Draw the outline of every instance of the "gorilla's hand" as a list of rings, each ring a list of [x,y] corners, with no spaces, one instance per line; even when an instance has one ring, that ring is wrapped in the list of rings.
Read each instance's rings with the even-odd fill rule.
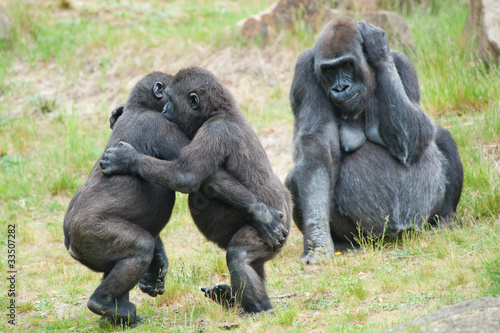
[[[385,31],[382,29],[370,24],[363,20],[358,23],[357,27],[363,39],[363,47],[365,52],[366,58],[369,64],[376,68],[382,64],[386,63],[391,61],[391,57],[390,50],[387,40]]]
[[[114,125],[120,116],[122,115],[123,111],[125,105],[123,104],[117,106],[112,110],[111,115],[109,120],[110,124],[110,128],[113,129]]]
[[[282,212],[260,202],[257,202],[250,207],[250,217],[252,226],[256,229],[259,235],[267,246],[272,247],[273,251],[275,251],[282,247],[288,235],[288,231],[284,225],[282,220],[284,216]]]
[[[139,154],[131,145],[125,142],[120,141],[118,145],[112,148],[108,148],[103,154],[101,158],[100,165],[102,169],[103,174],[108,176],[120,174],[136,174],[137,165]]]

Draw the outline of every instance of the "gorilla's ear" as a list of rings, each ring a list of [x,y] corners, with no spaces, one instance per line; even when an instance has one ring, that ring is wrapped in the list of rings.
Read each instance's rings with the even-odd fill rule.
[[[163,93],[163,83],[159,82],[156,82],[153,87],[153,92],[155,96],[159,99],[160,99],[164,96]]]
[[[199,103],[199,98],[197,94],[195,93],[190,93],[189,98],[189,102],[192,109],[196,109],[198,107]]]

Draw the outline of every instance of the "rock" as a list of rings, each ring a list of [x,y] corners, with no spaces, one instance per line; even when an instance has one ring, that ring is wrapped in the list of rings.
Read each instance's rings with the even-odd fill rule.
[[[406,47],[412,48],[415,46],[413,36],[407,23],[404,18],[394,12],[384,11],[377,11],[375,12],[369,12],[364,14],[363,17],[366,21],[385,30],[386,32],[388,41],[391,48],[398,49],[403,49]]]
[[[500,55],[500,1],[496,0],[470,0],[470,10],[465,27],[464,32],[470,41],[475,43],[476,50],[479,57],[483,60],[487,62],[492,60],[498,63]]]
[[[357,14],[357,15],[350,11],[345,11],[328,9],[323,12],[323,24],[325,24],[331,20],[345,17],[349,18],[362,19],[385,30],[390,47],[397,50],[403,51],[407,48],[414,48],[414,39],[410,29],[404,18],[397,14],[396,13],[382,10]]]
[[[313,32],[319,31],[328,21],[344,17],[362,19],[382,28],[386,31],[390,46],[397,49],[408,47],[412,48],[414,44],[413,36],[406,22],[402,17],[395,13],[387,11],[378,11],[355,14],[351,11],[343,9],[332,9],[328,8],[323,4],[327,1],[313,0],[280,0],[264,11],[238,23],[239,28],[242,35],[249,38],[260,37],[267,40],[271,35],[275,35],[280,29],[293,29],[297,22],[304,22],[306,28]],[[339,8],[346,8],[348,7],[339,4]],[[365,8],[373,8],[369,6]]]
[[[1,3],[0,6],[0,42],[5,42],[10,44],[11,42],[10,31],[11,27],[9,22],[7,19],[6,13],[4,8]]]
[[[268,36],[268,25],[263,22],[259,16],[254,16],[239,22],[238,24],[241,34],[246,37],[250,38],[257,37],[261,37],[267,40]]]
[[[493,298],[487,297],[463,302],[453,305],[445,307],[433,313],[406,324],[383,331],[387,333],[393,332],[431,333],[495,333],[500,332],[500,297]]]
[[[264,38],[268,38],[270,34],[274,34],[281,29],[292,29],[298,20],[305,21],[306,27],[316,32],[320,24],[320,11],[323,7],[323,1],[315,0],[279,0],[268,9],[256,15],[241,21],[237,24],[240,29],[241,34],[246,37],[251,37],[260,36]]]

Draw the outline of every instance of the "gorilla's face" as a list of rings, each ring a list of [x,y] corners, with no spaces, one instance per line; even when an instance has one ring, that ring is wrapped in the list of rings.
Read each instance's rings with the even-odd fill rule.
[[[212,74],[201,68],[193,67],[179,71],[174,77],[171,83],[167,88],[165,92],[167,96],[168,100],[163,109],[162,114],[169,120],[178,125],[181,130],[190,138],[193,138],[199,128],[212,116],[213,112],[219,110],[218,103],[225,101],[218,92],[217,82]]]
[[[330,98],[340,110],[343,116],[350,117],[356,117],[360,115],[368,100],[370,100],[374,91],[375,79],[372,71],[367,62],[363,52],[362,43],[362,39],[355,25],[351,27],[343,25],[341,26],[332,26],[331,29],[326,29],[320,37],[315,47],[315,72]]]
[[[198,129],[204,123],[204,118],[200,109],[200,99],[196,91],[176,93],[169,87],[166,92],[168,101],[164,106],[162,113],[168,120],[178,125],[181,130],[189,137],[192,138]]]

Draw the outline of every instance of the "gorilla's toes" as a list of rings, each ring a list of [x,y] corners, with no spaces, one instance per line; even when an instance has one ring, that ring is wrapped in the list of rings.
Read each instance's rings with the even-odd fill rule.
[[[142,292],[146,293],[152,297],[156,297],[159,293],[156,287],[157,287],[156,281],[152,281],[144,279],[142,279],[139,283],[139,287]],[[163,287],[162,290],[161,294],[163,294]]]
[[[222,305],[230,307],[235,304],[235,299],[232,294],[232,290],[230,286],[226,284],[219,284],[217,285],[213,285],[207,288],[203,287],[201,289],[202,292],[204,292],[205,296]]]
[[[141,291],[148,294],[152,297],[156,297],[158,295],[162,295],[164,292],[164,281],[165,275],[160,275],[148,273],[145,273],[141,280],[139,281],[138,285]]]
[[[147,285],[139,283],[139,287],[142,292],[146,293],[152,297],[156,297],[157,295],[154,286]]]

